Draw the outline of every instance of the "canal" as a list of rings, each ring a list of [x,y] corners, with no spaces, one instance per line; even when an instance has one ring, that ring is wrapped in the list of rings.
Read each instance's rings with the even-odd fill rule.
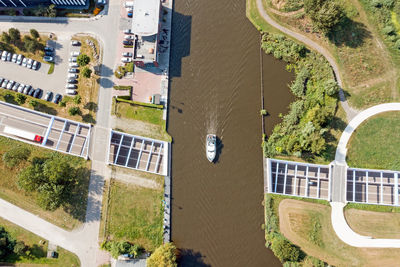
[[[264,234],[262,228],[264,212],[262,207],[263,193],[263,178],[261,141],[260,92],[260,37],[258,32],[245,17],[245,0],[236,1],[222,0],[175,0],[172,29],[170,75],[170,99],[168,132],[173,136],[172,155],[172,239],[182,252],[180,266],[280,266],[279,262],[265,246]],[[293,74],[287,72],[284,64],[263,53],[263,68],[265,104],[270,116],[266,118],[267,132],[271,132],[272,128],[279,120],[278,113],[286,113],[288,104],[294,99],[287,86],[293,78]],[[205,138],[208,133],[216,133],[219,138],[219,153],[215,164],[208,163],[205,153]]]

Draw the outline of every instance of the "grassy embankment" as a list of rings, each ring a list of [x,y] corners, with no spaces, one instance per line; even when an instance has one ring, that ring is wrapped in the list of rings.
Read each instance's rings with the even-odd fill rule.
[[[348,166],[354,167],[380,169],[400,170],[400,152],[398,149],[400,145],[399,133],[400,129],[400,112],[389,112],[385,113],[379,114],[369,119],[359,126],[353,134],[348,144],[347,159]]]
[[[62,208],[59,208],[54,211],[47,211],[38,206],[36,199],[36,193],[28,193],[23,190],[18,188],[17,183],[18,175],[21,170],[30,164],[30,161],[35,157],[48,157],[53,151],[13,140],[5,137],[0,137],[0,170],[2,174],[0,180],[0,198],[10,202],[52,223],[69,230],[77,227],[84,222],[86,211],[86,206],[88,190],[88,186],[90,175],[90,162],[83,160],[85,159],[62,154],[63,157],[67,157],[73,166],[87,168],[87,171],[83,172],[79,178],[79,184],[76,191],[73,193],[74,197],[70,199],[70,203],[71,210],[67,211]],[[24,147],[30,151],[30,155],[27,161],[22,163],[18,167],[10,168],[6,167],[2,159],[3,154],[16,146]]]
[[[330,217],[331,207],[324,205],[295,200],[290,200],[286,199],[274,204],[275,211],[279,208],[279,220],[280,230],[284,236],[297,245],[309,255],[317,256],[329,264],[336,266],[393,266],[397,265],[400,258],[399,249],[376,249],[358,248],[346,245],[337,237],[332,227]],[[369,227],[363,229],[363,233],[370,236],[374,236],[378,231],[386,226],[388,228],[392,226],[391,222],[379,226],[375,223],[369,224],[370,218],[377,219],[377,216],[371,212],[365,212],[367,216],[357,218],[359,225],[369,225]]]
[[[269,1],[265,5],[266,11],[279,22],[283,25],[308,37],[322,46],[329,50],[338,62],[348,100],[352,106],[361,109],[380,103],[394,101],[399,98],[396,71],[396,67],[391,60],[387,48],[382,43],[378,29],[372,24],[370,24],[364,10],[356,0],[349,1],[339,1],[345,11],[345,18],[342,24],[327,35],[314,31],[311,20],[302,12],[289,16],[281,16],[269,11],[274,6]]]
[[[136,244],[142,247],[147,251],[153,251],[162,244],[163,227],[163,209],[162,204],[163,194],[162,185],[160,184],[159,188],[155,189],[146,188],[131,184],[122,183],[114,179],[107,182],[104,192],[103,209],[100,237],[101,239],[111,241],[127,241],[133,244]]]
[[[54,259],[50,259],[46,258],[48,242],[46,241],[44,245],[41,242],[43,239],[24,229],[10,222],[0,218],[0,226],[4,227],[6,231],[10,233],[17,241],[22,241],[31,248],[31,258],[20,257],[20,256],[14,254],[8,257],[5,262],[12,264],[16,264],[19,266],[31,266],[35,265],[46,266],[56,266],[75,267],[80,266],[80,263],[78,257],[72,253],[59,247],[57,249],[58,254],[58,258]],[[1,263],[0,261],[0,265],[4,265]]]

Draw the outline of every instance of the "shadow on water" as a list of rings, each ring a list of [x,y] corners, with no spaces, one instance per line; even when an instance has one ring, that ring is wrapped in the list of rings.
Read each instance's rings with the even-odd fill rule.
[[[174,63],[170,65],[170,80],[174,77],[181,77],[182,63],[182,58],[190,55],[191,39],[192,16],[187,16],[182,14],[175,11],[175,8],[173,8],[172,18],[173,22],[173,30],[171,33],[171,47],[174,47],[173,52],[171,48],[170,61]],[[178,35],[178,37],[172,35]]]
[[[181,249],[183,250],[179,250],[180,258],[179,256],[178,262],[178,266],[184,266],[203,267],[211,267],[211,265],[205,263],[204,260],[205,256],[204,256],[199,252],[194,252],[193,250],[189,249]]]
[[[215,158],[214,162],[215,164],[219,163],[219,158],[222,153],[223,148],[224,146],[221,139],[217,136],[217,149]]]

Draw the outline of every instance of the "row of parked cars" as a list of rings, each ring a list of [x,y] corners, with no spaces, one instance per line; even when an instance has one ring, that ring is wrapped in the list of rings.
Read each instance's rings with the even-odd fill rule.
[[[123,31],[125,35],[124,36],[123,45],[129,45],[127,46],[133,45],[135,41],[137,38],[136,34],[135,36],[131,29],[126,29]],[[121,61],[124,63],[129,63],[133,61],[133,53],[129,52],[123,52],[122,55]]]
[[[54,62],[54,48],[52,47],[46,46],[44,49],[45,56],[43,58],[44,61],[49,62]]]
[[[27,85],[10,80],[0,77],[0,84],[2,88],[10,90],[37,98],[41,98],[43,94],[43,90],[38,88],[34,89],[31,85]],[[58,94],[57,93],[53,100],[53,93],[49,91],[48,91],[44,99],[47,101],[52,101],[57,104],[61,101],[62,97],[62,95]]]
[[[26,67],[29,69],[37,70],[39,67],[39,65],[40,63],[32,59],[30,59],[25,57],[21,54],[14,54],[5,50],[3,51],[0,50],[1,60],[4,61],[10,61],[19,65],[23,65],[21,66]]]
[[[79,65],[77,62],[77,58],[81,53],[78,51],[74,51],[70,53],[69,64],[68,74],[66,82],[66,94],[72,95],[76,95],[77,93],[76,88],[77,90],[78,77],[79,69]],[[74,46],[80,46],[80,43],[77,41],[71,41],[71,45]]]

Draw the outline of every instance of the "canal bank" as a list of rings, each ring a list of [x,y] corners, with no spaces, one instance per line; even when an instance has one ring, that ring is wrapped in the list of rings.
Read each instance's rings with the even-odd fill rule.
[[[274,256],[265,246],[264,232],[261,227],[264,222],[264,213],[261,205],[263,198],[263,175],[261,143],[260,102],[260,41],[259,33],[245,17],[245,1],[193,1],[175,0],[173,12],[170,71],[170,87],[168,132],[173,136],[172,157],[172,240],[180,249],[182,255],[180,265],[185,266],[279,266],[280,262]],[[263,64],[265,106],[271,116],[265,117],[267,134],[279,120],[279,113],[286,113],[288,104],[293,100],[287,85],[294,77],[284,69],[286,64],[262,54]],[[205,136],[213,131],[219,137],[218,144],[219,153],[215,164],[210,164],[205,157]]]

